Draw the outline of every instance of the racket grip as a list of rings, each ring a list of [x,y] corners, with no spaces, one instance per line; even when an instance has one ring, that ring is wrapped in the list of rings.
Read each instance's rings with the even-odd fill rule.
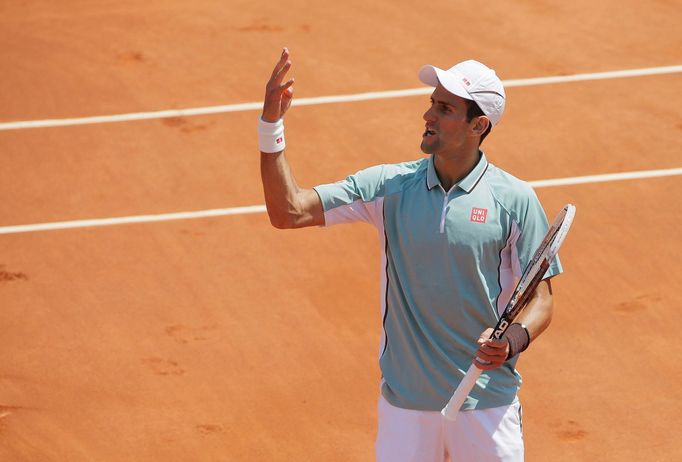
[[[447,404],[442,410],[441,413],[447,420],[455,421],[461,407],[482,371],[472,363],[462,380]]]

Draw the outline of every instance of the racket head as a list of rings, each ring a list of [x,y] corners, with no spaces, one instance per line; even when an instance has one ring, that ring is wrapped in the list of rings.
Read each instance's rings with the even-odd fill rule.
[[[573,204],[566,204],[559,212],[554,219],[540,245],[527,265],[519,282],[517,289],[524,290],[524,286],[527,286],[529,281],[533,280],[541,265],[546,260],[547,264],[551,263],[564,241],[573,222],[576,209]]]
[[[531,259],[528,263],[507,305],[491,335],[491,338],[501,338],[519,313],[531,299],[532,295],[547,271],[551,263],[558,252],[566,237],[575,217],[576,207],[572,204],[566,204],[556,216],[550,226],[548,231]]]
[[[553,221],[550,225],[547,233],[533,255],[525,270],[521,280],[523,280],[527,272],[531,272],[533,267],[544,255],[551,255],[551,259],[555,256],[563,242],[573,222],[576,209],[574,205],[569,203],[564,206],[555,217]]]
[[[558,226],[556,234],[549,247],[548,256],[550,257],[550,261],[555,257],[564,241],[572,224],[573,223],[576,211],[576,207],[572,204],[566,204],[559,215],[563,215],[563,219],[557,222],[559,216],[555,219],[554,226],[555,222]]]

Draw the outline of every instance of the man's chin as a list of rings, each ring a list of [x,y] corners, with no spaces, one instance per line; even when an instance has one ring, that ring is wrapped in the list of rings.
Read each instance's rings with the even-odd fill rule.
[[[424,154],[434,154],[436,150],[434,146],[425,142],[423,140],[420,146],[421,150]]]

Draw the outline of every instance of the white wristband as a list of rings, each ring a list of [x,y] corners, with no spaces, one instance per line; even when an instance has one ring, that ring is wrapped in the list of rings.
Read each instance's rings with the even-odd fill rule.
[[[284,128],[283,119],[281,118],[276,122],[272,123],[266,122],[259,117],[258,131],[259,139],[259,147],[261,152],[268,153],[276,153],[284,150],[285,148]]]

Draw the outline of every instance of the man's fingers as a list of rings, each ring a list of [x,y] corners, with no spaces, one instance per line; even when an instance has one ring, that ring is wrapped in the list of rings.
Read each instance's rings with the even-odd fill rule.
[[[272,102],[290,100],[293,96],[293,88],[291,88],[294,83],[294,79],[292,78],[284,84],[279,86],[268,89],[266,93],[266,102]]]
[[[266,86],[265,98],[263,109],[263,120],[277,120],[283,116],[290,106],[293,95],[293,89],[294,79],[289,79],[286,83],[282,84],[283,79],[290,68],[292,63],[289,59],[289,54],[288,49],[284,48],[279,61],[273,71],[271,77]]]
[[[286,61],[282,68],[279,71],[274,77],[272,82],[276,85],[280,85],[284,77],[290,68],[292,63],[290,62],[292,61]]]
[[[498,363],[486,361],[480,361],[476,360],[478,361],[474,361],[475,366],[479,369],[486,371],[488,370],[492,370],[498,368],[501,364],[502,363]]]
[[[485,368],[484,370],[491,368],[495,368],[502,364],[506,359],[506,355],[504,352],[500,353],[497,349],[492,351],[480,348],[476,355],[476,361],[480,367],[478,368]]]
[[[289,57],[289,53],[287,48],[284,48],[280,57],[280,59],[273,70],[272,74],[271,75],[271,80],[276,78],[276,77],[280,72],[287,62]]]
[[[293,98],[293,93],[294,89],[293,87],[294,79],[290,79],[286,84],[282,86],[283,90],[281,106],[281,114],[286,113],[290,106]]]
[[[502,348],[491,348],[484,345],[479,348],[477,356],[483,358],[481,359],[490,360],[490,358],[499,358],[506,359],[506,349]]]
[[[492,362],[485,360],[477,356],[473,362],[476,366],[479,369],[484,370],[488,370],[495,367]]]
[[[478,340],[479,345],[490,338],[493,331],[493,329],[491,328],[487,328],[486,330],[482,332]]]
[[[504,340],[491,339],[490,337],[493,331],[493,328],[488,328],[482,333],[477,342],[479,346],[474,363],[480,370],[491,370],[496,368],[503,364],[506,361],[508,342]]]
[[[293,94],[293,88],[291,88],[294,83],[295,80],[293,78],[289,80],[284,84],[280,86],[280,90],[286,94]],[[286,90],[291,90],[289,91]]]
[[[478,343],[483,347],[487,347],[495,349],[505,349],[508,344],[509,343],[505,340],[487,339]]]
[[[293,95],[293,88],[291,88],[294,83],[294,79],[292,78],[284,84],[272,88],[267,91],[267,99],[276,100],[287,98],[291,98]]]
[[[479,342],[479,348],[476,354],[476,364],[479,369],[485,370],[489,370],[497,368],[505,362],[508,354],[508,344],[506,341],[491,339],[481,339]]]
[[[275,69],[271,78],[271,83],[275,85],[280,85],[284,77],[288,71],[291,67],[292,63],[289,59],[289,53],[285,50],[282,56]]]

